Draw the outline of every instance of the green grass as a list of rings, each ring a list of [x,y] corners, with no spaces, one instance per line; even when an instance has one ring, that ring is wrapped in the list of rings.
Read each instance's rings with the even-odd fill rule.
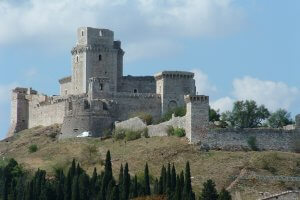
[[[82,164],[83,168],[92,173],[94,166],[99,170],[103,169],[103,162],[107,150],[111,151],[113,171],[116,176],[118,176],[120,164],[128,162],[131,175],[143,173],[145,163],[148,162],[150,172],[153,177],[159,176],[162,164],[174,163],[178,172],[184,168],[186,161],[190,161],[193,187],[198,194],[203,182],[209,179],[214,179],[219,190],[223,187],[228,187],[240,173],[263,175],[268,175],[299,176],[300,168],[300,154],[280,152],[258,152],[254,151],[246,152],[241,151],[239,152],[217,151],[202,152],[198,150],[196,146],[190,145],[184,137],[180,138],[175,136],[163,137],[141,138],[133,141],[117,140],[113,138],[102,141],[97,138],[76,138],[59,141],[51,136],[54,132],[60,133],[59,126],[52,127],[40,127],[20,132],[14,141],[6,142],[0,142],[0,152],[3,152],[6,158],[10,157],[14,158],[19,162],[27,169],[33,171],[39,168],[47,171],[52,175],[56,169],[61,169],[66,170],[68,166],[74,158]],[[266,182],[245,180],[241,180],[232,186],[231,190],[233,194],[238,193],[245,199],[255,199],[259,197],[258,192],[265,191],[273,193],[286,190],[289,186],[295,186],[300,187],[299,183],[292,183]],[[33,153],[28,153],[28,147],[32,144],[36,144],[39,148],[37,152]],[[96,148],[92,155],[92,160],[86,150],[92,146]]]

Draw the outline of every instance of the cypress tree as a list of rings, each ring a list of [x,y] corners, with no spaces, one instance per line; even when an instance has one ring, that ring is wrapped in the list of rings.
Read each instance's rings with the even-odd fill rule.
[[[137,176],[135,175],[133,184],[133,188],[132,197],[134,198],[138,196],[138,187]]]
[[[159,194],[159,182],[157,178],[156,178],[154,183],[154,187],[153,192],[156,196],[157,195]]]
[[[181,183],[181,181],[179,176],[177,176],[176,179],[176,186],[174,200],[181,200],[182,193],[181,192],[182,190],[181,185],[180,181]]]
[[[93,196],[95,196],[96,192],[97,176],[98,178],[96,166],[93,171],[93,173],[92,177],[90,181],[90,194]]]
[[[185,179],[184,178],[184,173],[185,172],[181,171],[180,176],[180,186],[182,193],[183,191]]]
[[[71,178],[72,181],[73,179],[73,178],[75,175],[76,168],[76,164],[75,159],[73,159],[72,164],[69,170]]]
[[[220,193],[218,197],[218,200],[232,200],[232,198],[229,192],[224,188],[223,188]]]
[[[115,186],[115,182],[113,178],[109,183],[107,188],[106,197],[105,199],[107,200],[111,199],[111,198],[113,194],[113,190]]]
[[[174,162],[172,166],[171,177],[171,190],[174,191],[175,191],[177,179],[176,174],[176,170],[174,164]]]
[[[190,196],[190,194],[192,191],[191,180],[190,167],[189,162],[186,163],[185,174],[184,190],[184,197],[186,197],[186,198]]]
[[[89,199],[89,178],[87,174],[85,173],[81,173],[81,175],[79,177],[79,186],[80,200],[84,200]]]
[[[203,187],[202,192],[200,198],[201,196],[201,200],[217,200],[218,198],[218,194],[215,187],[215,183],[210,179],[208,180],[203,185]]]
[[[122,195],[123,193],[122,198],[122,199],[127,200],[129,198],[130,182],[130,177],[128,163],[125,164],[124,175],[123,180]]]
[[[120,194],[119,189],[118,185],[117,185],[115,186],[114,186],[110,200],[117,200],[121,199],[119,197],[119,192]]]
[[[144,172],[144,176],[145,190],[145,195],[151,195],[150,185],[149,170],[147,162],[145,168]]]
[[[166,180],[167,178],[166,182],[167,181],[166,185],[167,187],[167,191],[171,191],[171,167],[169,162],[168,164],[167,173]]]
[[[80,200],[79,185],[78,178],[76,175],[73,179],[72,184],[72,200]]]
[[[123,183],[124,171],[123,166],[121,163],[119,174],[119,185],[118,183],[119,187],[119,191],[122,195],[123,191]]]
[[[71,168],[70,168],[68,172],[68,174],[66,178],[64,189],[64,200],[71,200],[72,196],[72,182],[73,180]]]
[[[105,199],[106,195],[106,192],[109,182],[113,179],[112,174],[112,168],[110,152],[108,149],[106,156],[105,167],[104,174],[102,179],[101,188],[102,199]]]
[[[164,177],[160,176],[158,188],[158,192],[161,196],[164,192],[163,183],[163,178]]]
[[[60,170],[58,180],[58,182],[56,186],[56,192],[57,200],[64,200],[64,184],[65,178],[64,174],[62,170]]]

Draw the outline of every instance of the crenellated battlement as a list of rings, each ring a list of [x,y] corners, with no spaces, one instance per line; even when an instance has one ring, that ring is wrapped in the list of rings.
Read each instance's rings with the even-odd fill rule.
[[[209,103],[209,96],[201,95],[186,95],[185,94],[184,99],[186,103],[195,102],[205,103]]]
[[[155,79],[158,80],[163,78],[178,79],[178,78],[183,79],[193,79],[194,77],[194,73],[190,72],[180,71],[165,71],[158,73],[154,75]]]

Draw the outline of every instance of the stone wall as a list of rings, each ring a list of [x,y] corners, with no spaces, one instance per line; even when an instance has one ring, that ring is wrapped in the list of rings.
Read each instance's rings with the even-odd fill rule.
[[[153,76],[142,76],[138,77],[134,76],[125,76],[118,80],[118,92],[138,93],[156,93],[156,82]]]
[[[293,130],[274,129],[260,128],[255,129],[213,129],[208,131],[207,134],[202,136],[200,140],[201,144],[207,145],[212,149],[235,150],[249,149],[248,140],[251,137],[255,137],[257,142],[257,147],[261,150],[271,150],[288,151],[292,151],[294,146],[294,142],[296,138],[300,137],[300,132]]]
[[[182,128],[186,130],[186,117],[176,117],[172,116],[172,117],[169,121],[165,122],[155,125],[151,125],[147,126],[148,130],[148,133],[150,137],[157,136],[167,136],[168,134],[168,130],[170,126],[175,128]]]
[[[125,121],[119,122],[115,122],[115,129],[124,129],[136,131],[141,131],[148,127],[147,126],[139,117],[133,117],[135,118],[131,118]]]
[[[48,126],[54,124],[62,124],[65,114],[66,103],[66,99],[61,98],[54,100],[53,98],[40,95],[34,95],[26,97],[28,98],[29,106],[29,113],[28,128],[30,128],[42,125],[43,126]],[[46,98],[46,100],[41,102],[40,100],[44,98],[42,97]]]
[[[259,200],[300,200],[300,191],[288,191],[284,192],[277,194],[262,198],[258,199]]]

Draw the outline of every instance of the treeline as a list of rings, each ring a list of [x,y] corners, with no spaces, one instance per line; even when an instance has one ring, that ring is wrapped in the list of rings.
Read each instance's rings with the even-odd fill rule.
[[[287,125],[295,123],[293,122],[295,121],[291,118],[291,114],[287,111],[283,109],[279,109],[275,112],[271,112],[263,105],[257,105],[256,101],[250,100],[244,101],[236,101],[233,106],[232,110],[221,113],[217,110],[210,108],[209,113],[209,120],[212,122],[218,122],[218,125],[223,128],[229,127],[240,128],[253,128],[264,127],[277,128],[281,128]]]
[[[108,151],[106,156],[105,169],[98,175],[96,167],[91,177],[74,160],[66,175],[62,170],[57,170],[55,177],[47,177],[45,170],[38,170],[33,177],[29,178],[15,160],[11,159],[5,167],[0,167],[0,199],[3,200],[90,200],[126,200],[146,196],[160,196],[163,198],[171,200],[195,200],[196,198],[192,188],[190,168],[189,162],[186,163],[185,170],[177,174],[174,165],[162,166],[160,177],[154,180],[149,172],[148,164],[146,163],[143,176],[142,178],[135,176],[131,177],[128,164],[121,165],[119,175],[118,182],[113,176],[110,152]],[[229,192],[224,189],[218,194],[213,181],[209,180],[204,183],[202,192],[199,197],[200,200],[231,200]]]

